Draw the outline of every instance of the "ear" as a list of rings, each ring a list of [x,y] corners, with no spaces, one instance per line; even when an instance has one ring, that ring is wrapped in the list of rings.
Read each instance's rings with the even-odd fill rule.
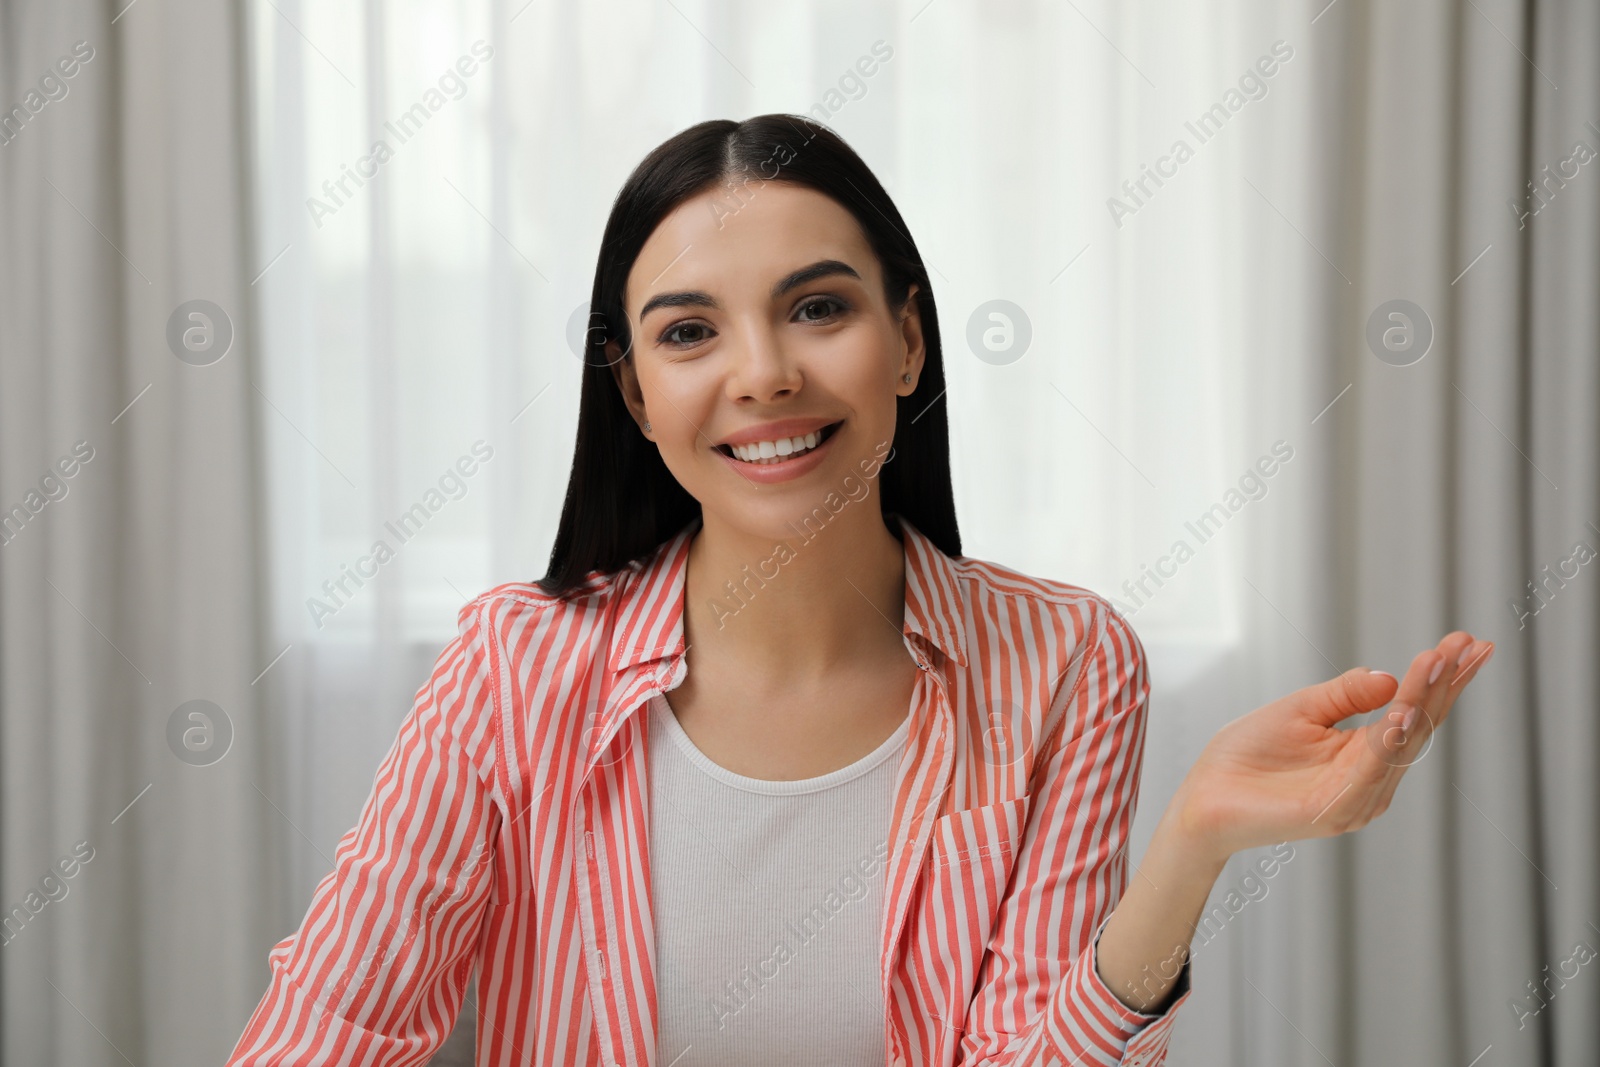
[[[617,341],[611,340],[605,343],[605,351],[610,371],[621,393],[625,403],[644,436],[653,440],[652,433],[643,430],[643,424],[649,420],[638,379],[632,354],[623,355]]]
[[[901,344],[901,356],[896,372],[896,390],[907,396],[916,389],[925,360],[926,352],[919,306],[916,297],[920,288],[915,282],[909,286],[905,303],[899,314],[898,325]],[[908,385],[904,380],[904,375],[909,373],[913,379]]]

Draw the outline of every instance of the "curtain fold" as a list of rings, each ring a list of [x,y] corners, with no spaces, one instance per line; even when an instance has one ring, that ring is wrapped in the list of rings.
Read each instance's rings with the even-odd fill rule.
[[[0,959],[0,1058],[7,1064],[218,1063],[236,1036],[210,1021],[235,1018],[259,995],[272,928],[269,872],[284,846],[272,810],[254,786],[270,762],[255,681],[274,655],[263,644],[260,454],[251,380],[250,251],[244,128],[245,57],[234,7],[177,0],[132,5],[64,1],[0,4],[0,106],[8,109],[0,157],[0,493],[9,523],[0,550],[0,896],[8,923]]]
[[[1251,533],[1253,597],[1243,706],[1359,663],[1400,671],[1447,630],[1463,628],[1496,641],[1496,656],[1379,821],[1349,839],[1302,844],[1281,880],[1282,906],[1241,929],[1239,952],[1196,965],[1196,1013],[1180,1024],[1173,1055],[1188,1063],[1577,1064],[1591,1062],[1600,1033],[1600,987],[1579,961],[1600,947],[1595,838],[1600,584],[1583,560],[1598,550],[1600,331],[1596,331],[1600,182],[1582,160],[1600,146],[1594,125],[1600,20],[1591,5],[1535,3],[1315,5],[1311,60],[1322,97],[1299,116],[1312,132],[1299,207],[1244,194],[1288,243],[1265,253],[1299,298],[1268,282],[1266,301],[1287,297],[1290,310],[1265,312],[1264,333],[1289,340],[1253,361],[1262,370],[1283,357],[1314,362],[1310,393],[1289,403],[1319,417],[1306,427],[1308,488],[1304,511],[1269,511]],[[1370,318],[1396,299],[1421,307],[1434,335],[1428,352],[1379,354],[1371,342]],[[1255,148],[1256,165],[1267,169],[1284,142],[1271,139]],[[1283,396],[1261,395],[1257,421],[1272,421]]]

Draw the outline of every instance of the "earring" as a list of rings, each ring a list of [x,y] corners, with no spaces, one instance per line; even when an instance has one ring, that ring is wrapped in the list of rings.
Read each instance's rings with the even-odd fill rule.
[[[651,423],[647,421],[643,423],[643,430],[647,433],[651,431]]]
[[[912,381],[912,377],[910,373],[903,374],[903,381],[908,384]]]

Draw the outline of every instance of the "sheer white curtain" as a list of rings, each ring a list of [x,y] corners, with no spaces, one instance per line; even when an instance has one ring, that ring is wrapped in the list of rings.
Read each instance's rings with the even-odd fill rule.
[[[1306,361],[1281,358],[1301,284],[1322,284],[1328,267],[1255,209],[1244,175],[1287,204],[1305,204],[1305,155],[1284,150],[1314,96],[1304,19],[1205,4],[1162,13],[1039,3],[996,9],[958,3],[771,5],[757,11],[733,3],[309,5],[283,0],[253,8],[260,247],[283,256],[261,277],[264,423],[269,439],[276,645],[290,649],[270,677],[285,731],[283,810],[295,825],[282,922],[294,923],[369,788],[372,773],[465,598],[495,583],[541,575],[570,463],[580,365],[570,344],[570,317],[586,303],[605,212],[626,174],[654,144],[698,120],[784,110],[827,117],[894,194],[929,265],[944,332],[957,496],[966,552],[1118,596],[1149,647],[1158,681],[1136,849],[1202,740],[1245,704],[1215,681],[1239,664],[1253,594],[1236,576],[1268,518],[1294,526],[1304,513],[1309,419],[1320,405]],[[1204,544],[1185,531],[1282,439],[1295,456]],[[1206,144],[1184,128],[1283,39],[1294,51]],[[967,336],[995,299],[1019,307],[1032,337],[1020,358],[976,353]],[[414,534],[397,523],[477,441],[494,453]],[[420,127],[400,122],[462,57],[473,57]],[[1197,548],[1171,579],[1151,581],[1178,539]],[[1194,1019],[1203,1044],[1215,1043],[1226,1021]],[[381,138],[394,153],[382,165],[362,161]],[[1192,159],[1164,161],[1178,138],[1194,145]],[[385,563],[362,563],[380,540],[394,552]],[[347,567],[375,575],[338,587]],[[1177,170],[1159,187],[1146,173]],[[1209,700],[1184,699],[1204,682]]]
[[[280,257],[259,281],[266,353],[260,388],[270,455],[276,635],[290,650],[276,671],[295,730],[293,799],[313,840],[326,843],[353,822],[365,783],[432,655],[453,631],[456,606],[488,585],[542,574],[570,462],[580,365],[569,342],[571,316],[586,301],[608,203],[638,158],[671,133],[705,118],[821,108],[896,196],[929,265],[945,333],[956,484],[967,552],[1122,597],[1148,643],[1201,662],[1240,640],[1236,538],[1221,538],[1146,605],[1121,592],[1273,442],[1250,425],[1249,373],[1238,350],[1252,282],[1234,158],[1251,137],[1267,137],[1291,89],[1278,89],[1213,147],[1119,229],[1105,202],[1182,129],[1188,90],[1215,95],[1279,35],[1269,24],[1224,33],[1211,10],[1162,17],[1160,26],[1123,25],[1104,11],[1100,29],[1152,42],[1139,65],[1161,71],[1155,91],[1081,13],[1042,3],[1005,14],[936,1],[933,5],[787,5],[753,12],[732,4],[302,6],[286,2],[254,8],[260,244]],[[993,299],[1017,306],[1032,336],[1021,358],[974,354],[968,326]],[[456,76],[420,129],[401,121],[461,59],[482,56],[471,76]],[[445,477],[475,445],[493,455],[469,477]],[[294,881],[305,892],[324,864],[309,846]],[[393,149],[382,165],[363,161],[380,138]]]
[[[1151,652],[1154,690],[1135,854],[1181,775],[1217,726],[1272,696],[1364,662],[1400,673],[1412,654],[1458,626],[1502,641],[1502,689],[1462,703],[1462,719],[1503,708],[1512,725],[1464,726],[1407,783],[1394,813],[1357,842],[1303,844],[1268,878],[1238,856],[1218,884],[1218,929],[1196,953],[1196,993],[1177,1029],[1174,1063],[1465,1063],[1494,1041],[1505,1064],[1594,1046],[1594,1028],[1558,1011],[1542,1016],[1538,1036],[1504,1035],[1505,1005],[1583,930],[1524,863],[1542,833],[1538,789],[1525,724],[1542,715],[1592,741],[1576,710],[1593,703],[1594,672],[1539,677],[1558,710],[1534,706],[1536,660],[1516,659],[1502,601],[1594,510],[1592,438],[1571,412],[1536,449],[1529,439],[1528,344],[1593,354],[1594,328],[1572,297],[1543,308],[1547,334],[1520,333],[1533,257],[1502,202],[1580,131],[1594,20],[1563,4],[1306,5],[927,2],[739,5],[728,0],[563,4],[543,0],[325,5],[276,0],[251,5],[258,246],[275,259],[258,281],[263,356],[258,388],[269,459],[274,648],[287,650],[267,679],[283,742],[279,805],[292,824],[281,927],[295,924],[464,599],[493,584],[542,574],[570,464],[580,366],[570,342],[611,198],[645,151],[695,121],[779,111],[824,113],[896,197],[929,266],[944,330],[956,492],[966,552],[1115,596]],[[1373,310],[1395,298],[1433,309],[1434,349],[1408,368],[1383,363],[1364,338]],[[1587,174],[1561,230],[1546,227],[1543,277],[1593,278],[1594,188]],[[1515,452],[1579,466],[1561,508],[1501,539],[1495,522],[1544,492]],[[1014,360],[969,345],[998,299],[1032,339]],[[1593,373],[1543,364],[1540,406],[1569,387],[1593,398]],[[1574,891],[1595,896],[1592,845],[1571,858]],[[1562,603],[1592,620],[1594,592],[1576,589]],[[1523,760],[1494,785],[1496,752]],[[1594,820],[1570,815],[1560,830],[1581,835]],[[1559,95],[1532,72],[1558,69]]]

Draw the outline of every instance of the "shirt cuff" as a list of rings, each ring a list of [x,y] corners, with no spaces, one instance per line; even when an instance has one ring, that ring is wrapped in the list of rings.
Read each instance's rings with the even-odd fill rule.
[[[1097,956],[1098,942],[1108,916],[1096,931],[1092,942],[1070,969],[1058,997],[1047,1034],[1067,1061],[1089,1049],[1092,1055],[1082,1057],[1082,1063],[1150,1065],[1162,1063],[1175,1012],[1190,994],[1190,960],[1186,957],[1163,1009],[1152,1014],[1128,1008],[1109,988],[1098,973]]]

